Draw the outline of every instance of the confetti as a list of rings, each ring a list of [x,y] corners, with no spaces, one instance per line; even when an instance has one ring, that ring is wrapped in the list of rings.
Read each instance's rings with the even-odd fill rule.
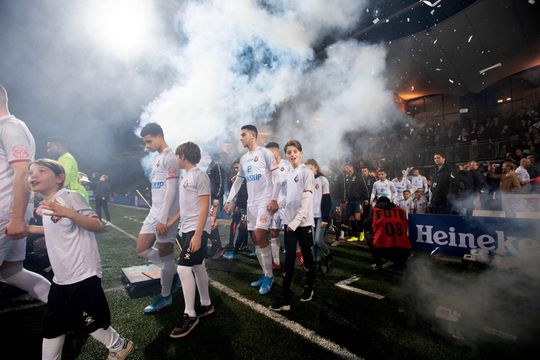
[[[471,36],[468,38],[468,43],[470,43],[471,39],[472,41],[473,35],[469,35]]]
[[[453,84],[455,82],[451,79],[449,79],[449,82]]]
[[[434,69],[437,71],[441,71],[443,69],[438,68]]]
[[[431,1],[424,0],[423,3],[431,7],[434,7],[438,5],[441,1],[442,0],[438,0],[432,3]]]
[[[414,86],[411,86],[411,91],[414,91],[415,87],[414,89]]]
[[[434,44],[436,44],[438,40],[439,39],[435,39],[433,43]]]
[[[410,18],[407,18],[407,22],[410,22]]]
[[[532,5],[536,4],[535,3],[535,0],[529,0],[528,3]]]
[[[487,68],[480,70],[479,72],[481,75],[486,74],[484,73],[488,71],[502,66],[502,63],[498,63],[496,64],[491,66]]]
[[[435,10],[434,8],[431,12],[430,10],[430,14],[433,15],[435,11]]]
[[[379,22],[379,18],[375,18],[372,22],[374,23],[372,24],[377,24]]]

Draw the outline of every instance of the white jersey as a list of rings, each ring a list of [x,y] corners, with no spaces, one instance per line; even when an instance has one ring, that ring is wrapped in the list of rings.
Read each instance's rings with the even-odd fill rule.
[[[288,225],[294,230],[298,227],[314,226],[313,205],[313,196],[310,196],[308,201],[304,204],[302,202],[302,195],[307,192],[313,195],[314,185],[314,177],[312,171],[305,165],[303,164],[295,169],[291,169],[287,175],[287,191],[286,204],[284,214],[284,224]]]
[[[0,119],[0,220],[8,220],[11,218],[13,182],[14,173],[11,164],[23,161],[28,162],[34,160],[35,152],[35,145],[34,138],[25,124],[14,116],[7,116]],[[32,208],[32,201],[30,201],[28,206]]]
[[[166,190],[166,181],[171,178],[178,178],[180,170],[177,164],[175,155],[171,149],[167,147],[156,157],[153,166],[151,176],[151,184],[152,206],[148,215],[156,218],[160,215],[164,205],[165,194]],[[178,201],[176,200],[171,207],[167,218],[175,214],[178,210]]]
[[[374,183],[372,192],[371,196],[371,200],[372,202],[376,199],[380,197],[385,196],[391,201],[393,201],[395,196],[396,190],[394,183],[387,179],[383,181],[379,180],[378,180]]]
[[[413,204],[413,198],[410,197],[410,198],[406,200],[403,198],[395,202],[397,206],[398,206],[404,210],[407,214],[407,215],[412,212]]]
[[[287,173],[290,171],[291,167],[290,163],[286,160],[285,159],[281,159],[280,163],[278,165],[278,169],[280,188],[277,200],[278,204],[284,204],[286,199],[287,189]]]
[[[187,233],[196,230],[199,217],[200,206],[199,197],[206,195],[211,196],[211,189],[210,180],[207,174],[197,167],[195,167],[182,174],[179,184],[179,191],[181,222],[181,228],[183,233]],[[210,234],[211,231],[210,210],[203,230]],[[209,200],[209,210],[211,204]]]
[[[411,187],[412,185],[411,193],[414,194],[414,192],[418,189],[423,189],[425,194],[426,193],[428,192],[428,187],[427,180],[424,176],[420,175],[416,176],[412,176],[410,177]]]
[[[313,203],[313,212],[314,218],[318,218],[322,217],[321,207],[322,199],[323,194],[330,194],[329,183],[328,179],[324,176],[320,175],[314,179]]]
[[[49,258],[54,275],[53,281],[60,285],[66,285],[79,282],[93,276],[102,277],[101,261],[95,236],[93,232],[84,229],[76,224],[71,220],[67,218],[52,218],[43,210],[43,223],[46,246]],[[54,198],[63,206],[72,209],[85,216],[97,216],[79,192],[62,189],[55,194]]]
[[[393,182],[396,189],[396,191],[395,200],[398,201],[403,199],[403,191],[407,190],[411,191],[412,185],[411,187],[411,183],[406,177],[402,177],[401,181],[396,178],[395,178],[391,181]]]
[[[248,199],[247,206],[260,205],[265,205],[271,201],[273,193],[272,171],[277,170],[277,166],[274,155],[269,149],[258,146],[257,148],[243,155],[240,159],[240,169],[237,176],[244,178],[247,184]]]
[[[524,167],[520,166],[515,170],[515,172],[521,183],[525,183],[530,181],[530,175]]]

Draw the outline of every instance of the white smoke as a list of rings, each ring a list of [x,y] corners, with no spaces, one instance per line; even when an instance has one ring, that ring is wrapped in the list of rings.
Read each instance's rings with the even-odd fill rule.
[[[174,85],[164,91],[146,107],[141,117],[141,126],[149,122],[157,122],[163,127],[168,143],[173,146],[188,140],[204,145],[209,143],[228,142],[237,143],[240,126],[249,123],[264,125],[277,118],[275,138],[267,139],[283,142],[294,137],[309,143],[305,150],[307,156],[327,160],[329,145],[336,150],[344,133],[365,124],[378,127],[384,118],[397,116],[391,93],[386,90],[384,76],[386,51],[383,46],[362,44],[352,40],[335,44],[327,50],[327,59],[316,65],[314,46],[328,35],[339,35],[351,30],[364,12],[367,2],[354,0],[340,1],[314,0],[290,1],[261,1],[240,0],[234,1],[186,2],[177,17],[182,44],[174,64],[177,72]]]

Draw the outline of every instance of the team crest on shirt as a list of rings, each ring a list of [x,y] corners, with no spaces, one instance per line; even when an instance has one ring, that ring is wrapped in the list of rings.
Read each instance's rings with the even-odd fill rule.
[[[282,172],[286,169],[282,166],[281,168],[280,168],[281,173]]]
[[[27,148],[23,145],[17,145],[12,148],[12,155],[16,158],[20,159],[25,158],[29,158],[29,152]]]
[[[266,215],[261,215],[260,218],[259,217],[261,223],[267,223],[268,221],[268,216]]]
[[[259,161],[258,160],[258,156],[255,156],[253,160],[255,162]]]
[[[183,187],[186,188],[189,186],[189,182],[186,180],[185,182],[184,180]]]
[[[155,165],[157,166],[155,167],[159,167],[160,165],[160,159],[157,160]]]
[[[299,177],[297,174],[294,179],[295,182],[298,182],[299,181]]]
[[[315,189],[319,190],[317,189],[319,189],[319,184],[315,184]]]

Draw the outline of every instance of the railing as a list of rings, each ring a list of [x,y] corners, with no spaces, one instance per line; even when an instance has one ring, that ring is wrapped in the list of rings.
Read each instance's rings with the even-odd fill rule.
[[[419,151],[414,151],[408,154],[402,154],[405,158],[405,163],[417,166],[424,166],[433,165],[433,157],[434,153],[439,151],[445,153],[447,162],[454,163],[467,162],[472,160],[481,161],[500,159],[504,159],[511,143],[514,139],[499,139],[497,140],[489,140],[479,142],[475,140],[468,144],[456,144],[445,146],[433,146],[425,148]]]

